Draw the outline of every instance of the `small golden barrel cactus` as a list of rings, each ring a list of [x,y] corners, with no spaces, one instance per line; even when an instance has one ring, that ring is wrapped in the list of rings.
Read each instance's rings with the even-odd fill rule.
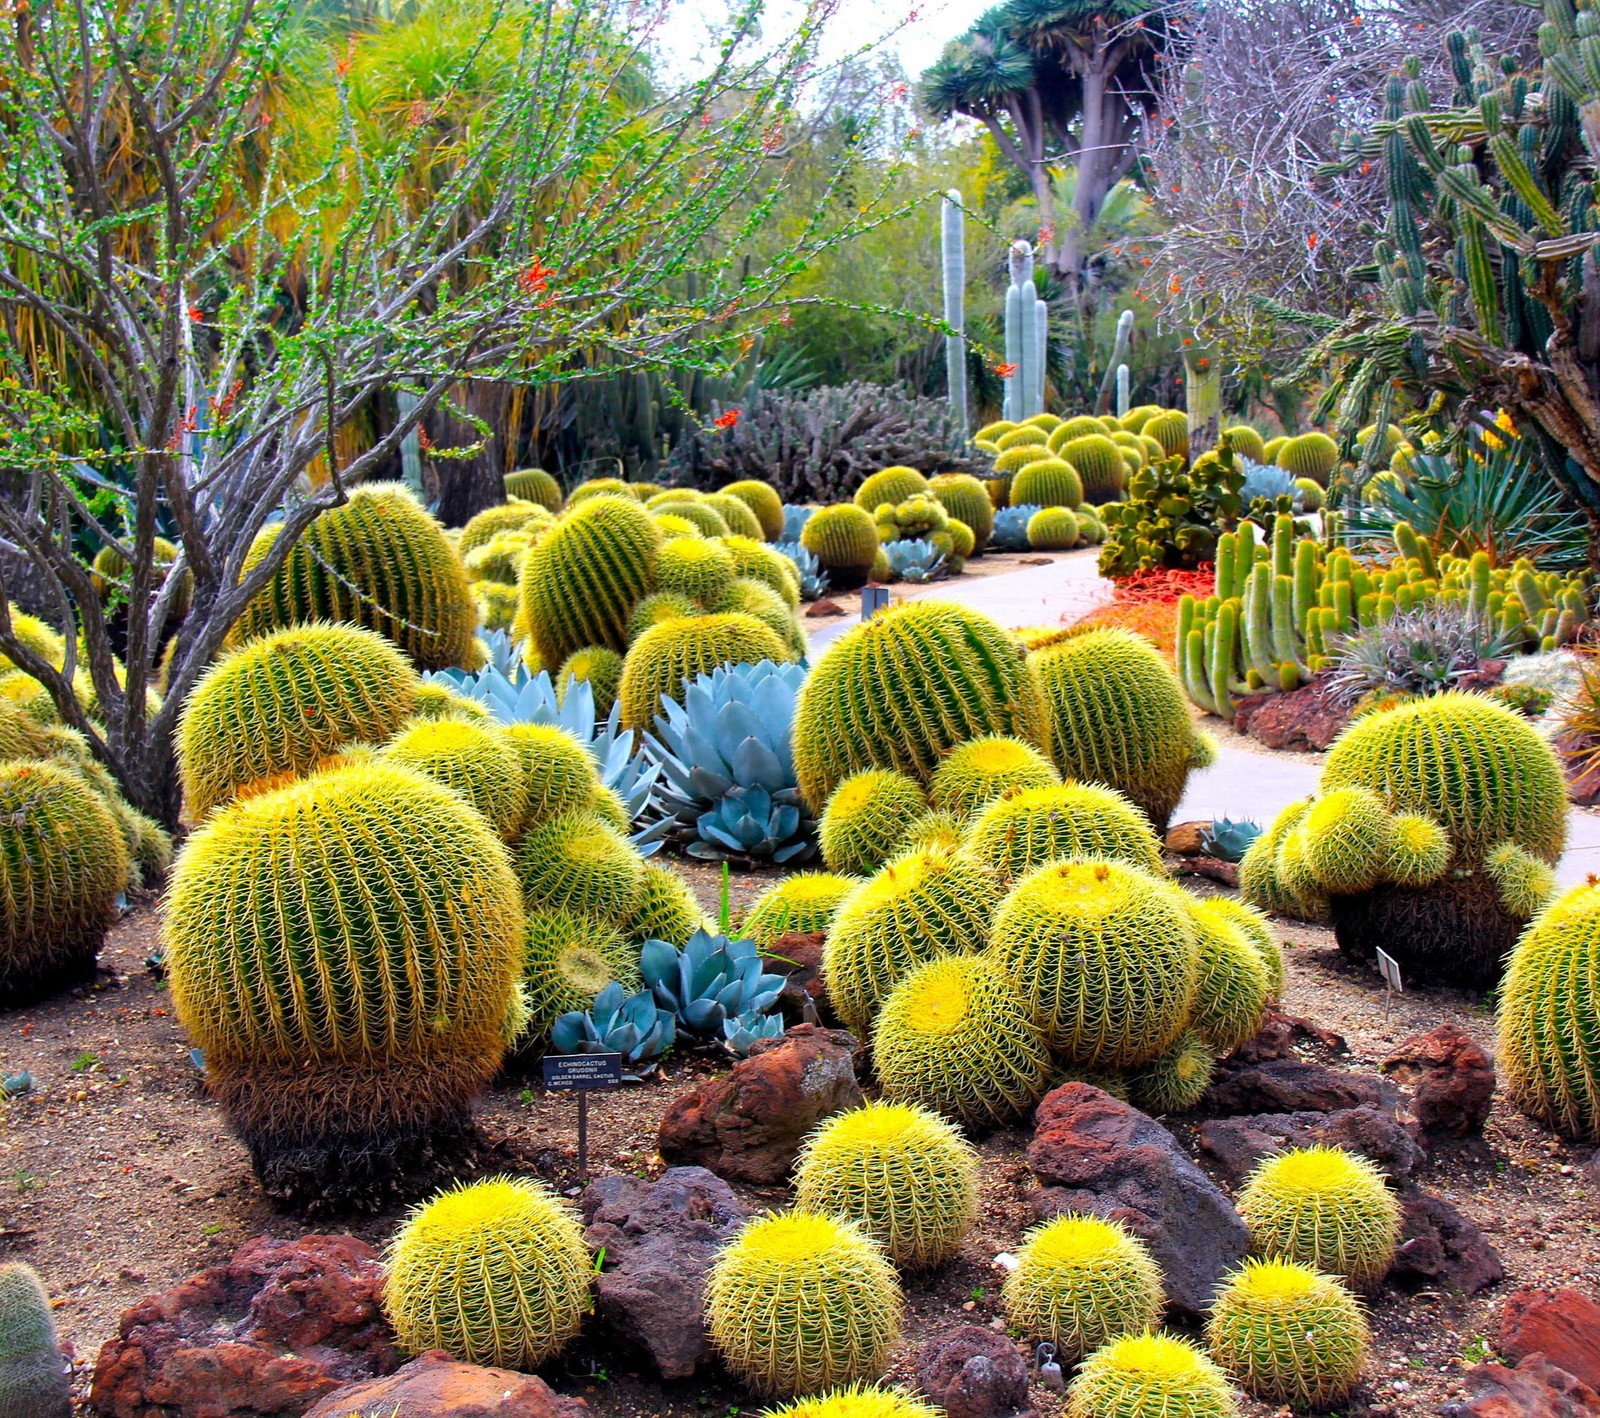
[[[1323,1409],[1345,1398],[1360,1380],[1370,1341],[1369,1327],[1357,1301],[1341,1283],[1306,1266],[1278,1260],[1250,1260],[1218,1290],[1205,1331],[1210,1357],[1260,1401]]]
[[[489,507],[474,515],[461,530],[457,543],[457,549],[464,558],[502,535],[527,529],[542,530],[552,525],[554,520],[544,508],[531,501],[516,501]]]
[[[675,537],[664,542],[657,555],[656,580],[660,592],[681,595],[708,610],[724,595],[736,576],[733,555],[721,542],[695,537]]]
[[[972,817],[997,798],[1027,788],[1049,788],[1060,784],[1060,777],[1051,762],[1031,744],[1013,737],[985,735],[951,749],[932,776],[928,792],[934,807],[964,820]]]
[[[978,952],[985,947],[1000,893],[992,875],[982,867],[943,847],[916,849],[888,863],[841,904],[828,934],[822,965],[829,999],[844,1024],[865,1040],[882,1003],[897,982],[919,966],[942,956]]]
[[[675,497],[653,504],[652,511],[658,517],[672,517],[688,522],[700,536],[710,539],[730,536],[731,529],[718,510],[697,493],[690,499],[680,490]]]
[[[728,484],[721,489],[722,494],[738,498],[754,513],[761,527],[761,537],[770,542],[781,540],[784,528],[784,516],[782,498],[770,483],[756,479],[744,479]]]
[[[634,943],[650,939],[660,939],[681,948],[696,931],[703,929],[714,932],[715,926],[686,881],[669,867],[647,861],[644,866],[644,882],[637,907],[623,929],[623,934]]]
[[[989,954],[1013,979],[1025,1008],[1061,1059],[1081,1067],[1127,1068],[1159,1058],[1175,1043],[1188,1021],[1197,981],[1196,929],[1186,897],[1170,883],[1118,862],[1092,860],[1052,864],[1023,879],[1001,904],[995,918]]]
[[[871,512],[852,503],[826,506],[818,509],[806,522],[801,532],[801,545],[816,557],[835,585],[847,589],[861,585],[868,577],[881,547]]]
[[[835,1386],[879,1377],[900,1331],[903,1301],[896,1274],[877,1246],[853,1223],[800,1209],[753,1220],[717,1257],[706,1284],[706,1321],[713,1343],[730,1369],[759,1391],[780,1395],[817,1393]]]
[[[1090,1215],[1065,1214],[1032,1231],[1016,1256],[1017,1266],[1006,1278],[1003,1294],[1008,1323],[1027,1339],[1050,1341],[1064,1365],[1072,1365],[1113,1339],[1147,1330],[1158,1321],[1164,1303],[1161,1272],[1145,1245],[1120,1223]]]
[[[1290,1150],[1261,1162],[1238,1200],[1238,1211],[1250,1229],[1252,1255],[1296,1262],[1346,1280],[1358,1288],[1372,1288],[1382,1281],[1392,1262],[1398,1243],[1400,1208],[1375,1165],[1338,1148],[1316,1147]]]
[[[452,690],[437,682],[425,682],[418,685],[409,721],[455,719],[486,726],[493,724],[493,717],[482,702]],[[291,772],[256,782],[265,785],[278,786],[298,775]],[[350,747],[372,749],[371,741],[361,741]],[[327,763],[325,759],[313,765],[319,767]],[[346,750],[341,750],[339,756],[343,756]]]
[[[767,583],[754,578],[741,577],[735,579],[712,608],[717,613],[747,615],[761,622],[776,635],[790,658],[799,658],[806,653],[807,641],[799,620],[782,596]]]
[[[530,1370],[556,1356],[578,1334],[592,1306],[593,1267],[576,1213],[539,1182],[525,1178],[497,1177],[448,1188],[412,1213],[392,1243],[388,1253],[383,1305],[402,1350],[413,1355],[440,1348],[464,1363]]]
[[[1017,470],[1011,484],[1010,495],[1011,505],[1074,509],[1084,500],[1084,484],[1079,472],[1072,464],[1058,457],[1046,456],[1032,461]]]
[[[574,812],[560,815],[526,833],[517,847],[516,869],[528,910],[565,911],[618,927],[637,911],[645,887],[645,863],[632,843],[596,812]]]
[[[107,801],[65,763],[19,760],[0,763],[0,889],[3,893],[3,933],[0,937],[0,1008],[23,1005],[94,974],[96,957],[129,876],[128,848],[117,818]]]
[[[616,651],[606,646],[586,646],[575,650],[563,660],[553,676],[559,704],[564,704],[574,682],[581,682],[589,686],[597,717],[603,720],[608,715],[617,697],[623,672],[623,657]]]
[[[935,1409],[918,1399],[898,1390],[877,1385],[854,1384],[819,1396],[803,1398],[766,1411],[761,1418],[942,1418],[943,1411]]]
[[[855,504],[870,514],[882,504],[896,505],[910,498],[929,493],[929,481],[918,470],[903,466],[890,466],[870,475],[864,480],[854,497]]]
[[[1232,1388],[1222,1371],[1192,1344],[1163,1334],[1146,1333],[1121,1337],[1088,1356],[1068,1390],[1065,1418],[1240,1418]]]
[[[177,754],[186,808],[197,822],[251,783],[303,774],[350,743],[384,743],[415,710],[419,684],[414,670],[391,642],[373,631],[340,624],[298,626],[256,638],[218,659],[190,692],[178,731]]]
[[[1071,782],[1059,786],[1020,790],[1001,797],[979,813],[969,829],[967,850],[1005,882],[1013,882],[1057,860],[1095,858],[1120,861],[1155,874],[1164,874],[1160,843],[1144,814],[1122,794],[1096,784]]]
[[[562,911],[529,911],[525,925],[523,979],[529,1016],[520,1043],[526,1047],[542,1047],[555,1020],[565,1012],[589,1009],[600,992],[612,983],[619,983],[629,995],[642,988],[638,965],[639,949],[616,930],[585,917]]]
[[[992,534],[994,509],[983,483],[971,474],[952,473],[937,475],[929,481],[930,492],[940,503],[951,518],[958,520],[970,529],[974,542],[972,554],[981,554]]]
[[[1186,1029],[1166,1054],[1131,1071],[1126,1078],[1127,1095],[1140,1109],[1153,1114],[1182,1113],[1197,1107],[1207,1091],[1218,1056],[1217,1052],[1196,1029]]]
[[[782,935],[790,933],[813,934],[829,930],[843,901],[863,883],[859,878],[826,872],[800,872],[788,877],[766,891],[753,902],[742,923],[741,934],[754,941],[764,950],[772,948]]]
[[[737,535],[759,540],[765,538],[761,522],[754,512],[742,499],[723,493],[714,493],[703,497],[704,504],[715,510],[725,523],[729,535]]]
[[[927,804],[922,788],[906,775],[891,769],[871,769],[854,774],[839,784],[829,798],[819,823],[819,841],[824,859],[833,874],[866,876],[875,873],[896,852],[909,821],[925,812]]]
[[[0,1263],[0,1418],[70,1418],[73,1409],[67,1364],[60,1350],[49,1299],[38,1274],[24,1262]]]
[[[1038,550],[1070,550],[1078,545],[1081,533],[1079,518],[1074,511],[1067,507],[1053,506],[1040,509],[1029,518],[1026,530],[1029,547]]]
[[[1181,456],[1187,459],[1189,443],[1188,415],[1178,410],[1163,410],[1157,412],[1136,431],[1155,440],[1160,446],[1166,457]]]
[[[935,1114],[911,1105],[873,1102],[826,1120],[805,1142],[795,1172],[796,1204],[804,1210],[835,1215],[858,1223],[897,1266],[918,1270],[938,1266],[955,1251],[976,1217],[978,1160],[975,1150],[950,1123]]]
[[[1202,919],[1225,922],[1239,930],[1255,951],[1265,970],[1268,982],[1268,999],[1275,1001],[1281,996],[1285,981],[1285,968],[1282,950],[1278,943],[1269,918],[1264,912],[1244,900],[1229,896],[1215,896],[1195,901],[1193,908]]]
[[[1391,853],[1392,818],[1378,792],[1359,786],[1345,786],[1314,800],[1298,830],[1303,834],[1304,867],[1327,895],[1349,895],[1368,890],[1380,879]]]
[[[747,614],[718,614],[667,620],[648,629],[628,648],[618,695],[623,725],[636,729],[651,729],[665,697],[681,701],[685,685],[725,664],[755,664],[767,659],[785,663],[792,655],[770,628]]]
[[[519,469],[504,476],[504,486],[509,497],[539,505],[551,512],[559,511],[563,498],[559,482],[545,470],[538,468]]]
[[[1049,1050],[1003,969],[986,955],[945,957],[918,968],[898,984],[885,1002],[874,1034],[875,1064],[885,1099],[916,1104],[951,1118],[975,1124],[1009,1122],[1028,1110],[1042,1094],[1051,1069]]]
[[[480,812],[502,838],[510,839],[523,825],[527,793],[518,752],[495,729],[457,719],[424,720],[404,730],[382,750],[383,760],[422,774],[458,792],[475,809]]]
[[[1258,1033],[1272,990],[1272,980],[1261,950],[1233,917],[1231,901],[1220,907],[1216,904],[1225,897],[1192,902],[1191,911],[1197,930],[1198,960],[1197,986],[1189,1024],[1219,1056],[1227,1056]]]
[[[630,617],[627,635],[630,645],[652,627],[673,619],[704,614],[706,610],[690,597],[680,592],[672,591],[656,591],[642,598],[635,607]]]
[[[601,783],[591,753],[570,732],[556,725],[520,721],[501,730],[504,741],[516,756],[525,790],[522,830],[531,831],[564,814],[593,809]]]
[[[734,557],[737,578],[761,581],[779,594],[792,611],[799,605],[800,577],[794,562],[771,546],[752,538],[730,535],[719,539]]]

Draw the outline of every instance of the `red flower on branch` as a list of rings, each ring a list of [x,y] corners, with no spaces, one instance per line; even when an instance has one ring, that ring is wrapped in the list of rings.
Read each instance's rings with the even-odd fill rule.
[[[1009,379],[1017,373],[1019,366],[1014,363],[1004,363],[994,366],[994,371],[1001,379]]]
[[[187,315],[191,322],[195,324],[201,324],[204,320],[204,311],[197,305],[190,305],[187,310]]]
[[[549,277],[554,274],[553,269],[544,267],[536,255],[530,266],[519,274],[518,283],[524,291],[530,294],[547,291]]]
[[[419,427],[417,431],[418,435],[418,445],[421,452],[425,454],[433,451],[434,445],[426,429]]]
[[[1038,235],[1038,244],[1042,246],[1049,246],[1055,240],[1056,229],[1054,223],[1046,223],[1039,228]]]
[[[716,428],[724,430],[734,428],[739,421],[740,413],[739,409],[732,409],[714,419],[713,424]]]

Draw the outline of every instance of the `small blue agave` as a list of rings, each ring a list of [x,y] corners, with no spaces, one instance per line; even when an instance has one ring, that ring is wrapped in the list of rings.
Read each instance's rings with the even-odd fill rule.
[[[803,600],[814,601],[827,593],[830,585],[829,578],[817,557],[797,540],[775,543],[774,549],[790,559],[795,565],[800,574],[800,593]]]
[[[776,1013],[764,1015],[751,1013],[735,1019],[726,1019],[722,1026],[725,1046],[733,1053],[743,1057],[758,1040],[783,1037],[784,1023],[782,1016]]]
[[[1245,472],[1245,479],[1238,493],[1242,506],[1248,508],[1255,499],[1263,498],[1274,505],[1280,496],[1290,496],[1294,510],[1300,510],[1304,494],[1288,471],[1275,465],[1256,463],[1240,455],[1240,460]]]
[[[805,525],[815,511],[813,507],[806,505],[784,504],[783,509],[784,522],[783,531],[780,541],[786,543],[799,541]]]
[[[1248,819],[1237,821],[1225,817],[1213,820],[1209,827],[1202,830],[1200,844],[1201,854],[1228,862],[1239,862],[1263,830],[1260,824]]]
[[[571,1011],[560,1016],[552,1027],[550,1051],[556,1054],[619,1053],[624,1069],[636,1070],[634,1076],[642,1076],[655,1068],[653,1061],[673,1046],[676,1036],[676,1019],[671,1012],[659,1008],[653,995],[647,990],[627,997],[620,985],[614,982],[601,991],[588,1011]],[[648,1068],[637,1070],[641,1063],[648,1063]]]
[[[945,569],[945,557],[931,542],[924,539],[902,539],[884,543],[883,550],[889,562],[891,578],[913,584],[923,584],[935,580]]]
[[[1027,525],[1032,516],[1041,509],[1038,505],[1024,504],[1000,509],[995,515],[989,545],[989,549],[1011,552],[1028,550],[1030,546],[1027,533]]]
[[[709,1037],[721,1034],[726,1021],[768,1013],[775,1005],[786,981],[783,976],[764,973],[759,949],[754,942],[713,935],[703,929],[696,932],[681,949],[657,938],[646,941],[640,953],[640,973],[660,1006],[673,1014],[680,1025],[693,1033]]]

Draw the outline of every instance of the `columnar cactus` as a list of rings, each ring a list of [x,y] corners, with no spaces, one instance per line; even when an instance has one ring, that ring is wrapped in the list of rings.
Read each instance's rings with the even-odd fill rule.
[[[964,311],[965,277],[964,216],[961,194],[957,189],[946,191],[941,204],[941,239],[943,306],[946,327],[945,348],[948,398],[953,419],[963,435],[968,427],[966,352]]]
[[[68,1366],[60,1350],[47,1294],[36,1272],[23,1262],[0,1264],[0,1418],[70,1418],[72,1408]]]
[[[1008,258],[1011,278],[1005,299],[1004,311],[1006,362],[1015,371],[1005,378],[1004,417],[1019,422],[1043,411],[1046,376],[1045,364],[1048,346],[1047,309],[1038,297],[1033,278],[1034,257],[1031,244],[1023,239],[1011,242]]]

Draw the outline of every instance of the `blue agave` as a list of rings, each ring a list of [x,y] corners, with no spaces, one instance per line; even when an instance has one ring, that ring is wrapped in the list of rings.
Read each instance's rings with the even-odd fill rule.
[[[989,549],[1012,552],[1029,550],[1027,524],[1033,515],[1041,509],[1038,505],[1025,504],[1001,509],[996,513],[989,543]]]
[[[826,594],[831,583],[818,558],[798,541],[784,541],[775,544],[774,549],[787,557],[794,563],[800,574],[802,600],[813,601]]]
[[[654,1060],[673,1046],[676,1036],[676,1018],[670,1011],[659,1008],[653,995],[647,990],[628,997],[615,981],[600,992],[589,1011],[574,1011],[561,1015],[552,1026],[550,1052],[558,1054],[619,1053],[624,1069],[636,1070],[634,1076],[641,1076],[655,1068]],[[648,1068],[638,1070],[640,1063],[648,1063]]]
[[[607,719],[598,719],[590,685],[574,681],[562,702],[558,702],[554,681],[548,670],[531,677],[517,654],[509,671],[492,664],[474,673],[449,668],[423,677],[485,704],[497,721],[506,724],[529,722],[560,726],[586,745],[595,760],[602,782],[619,795],[635,825],[651,814],[651,796],[661,771],[642,748],[636,750],[634,732],[620,726],[620,705],[614,704]],[[633,842],[646,856],[658,849],[666,832],[656,821],[634,833]]]
[[[1293,510],[1300,510],[1303,494],[1288,471],[1277,466],[1256,463],[1241,456],[1240,461],[1245,471],[1245,480],[1238,493],[1242,505],[1248,508],[1255,499],[1261,498],[1274,505],[1281,496],[1290,497]]]
[[[757,664],[725,666],[698,677],[684,690],[682,703],[666,698],[653,735],[645,734],[645,750],[661,774],[655,797],[662,833],[683,844],[690,855],[711,860],[738,857],[788,863],[808,860],[816,853],[815,824],[799,792],[790,740],[795,700],[805,675],[804,666],[763,661]]]
[[[813,514],[814,508],[806,505],[784,504],[783,508],[784,522],[783,532],[780,541],[787,543],[798,542],[805,524]]]
[[[764,973],[758,948],[753,941],[732,939],[698,930],[680,950],[665,940],[648,939],[640,952],[640,973],[660,1007],[671,1012],[682,1027],[706,1037],[721,1035],[726,1020],[742,1021],[745,1016],[765,1014],[774,1008],[785,982],[784,976]]]
[[[1228,862],[1239,862],[1263,830],[1260,824],[1248,819],[1237,821],[1225,817],[1213,820],[1209,827],[1202,830],[1200,844],[1202,854]]]
[[[725,1020],[722,1026],[725,1046],[734,1054],[744,1057],[758,1040],[782,1037],[784,1033],[784,1023],[781,1014],[747,1014],[736,1019]]]
[[[922,584],[935,580],[945,569],[945,557],[931,542],[923,539],[902,539],[886,543],[883,548],[889,563],[891,578],[914,584]]]

